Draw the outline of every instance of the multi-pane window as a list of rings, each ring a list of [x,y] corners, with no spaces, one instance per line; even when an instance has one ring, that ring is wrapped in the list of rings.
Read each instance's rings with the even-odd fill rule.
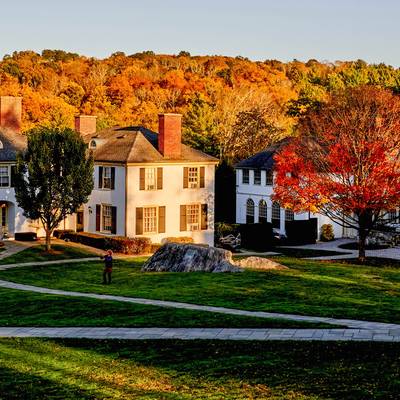
[[[286,209],[285,212],[285,221],[293,221],[294,219],[294,212],[292,210]]]
[[[9,174],[9,167],[7,166],[0,166],[0,187],[8,187],[10,183]]]
[[[104,205],[103,203],[102,208],[102,230],[105,232],[111,232],[112,230],[112,206],[110,205]]]
[[[393,210],[389,211],[387,215],[388,215],[387,217],[390,221],[395,222],[397,222],[398,218],[397,210]]]
[[[254,215],[255,209],[254,202],[252,199],[248,199],[246,203],[246,222],[247,224],[252,223],[254,223]]]
[[[145,190],[156,190],[157,188],[157,172],[156,168],[145,168]]]
[[[195,204],[193,205],[187,205],[186,208],[187,228],[190,231],[196,231],[200,229],[200,206],[199,204]]]
[[[242,170],[242,183],[245,184],[249,184],[249,170]]]
[[[112,181],[111,172],[111,167],[103,167],[103,178],[102,176],[103,181],[102,188],[109,189],[111,189],[111,179]]]
[[[272,223],[274,228],[280,228],[280,205],[276,202],[275,201],[272,205],[271,218]]]
[[[157,207],[147,207],[143,208],[143,233],[147,234],[152,233],[156,233],[157,231]]]
[[[254,173],[254,185],[261,185],[261,170],[255,170]]]
[[[259,205],[259,222],[262,223],[266,223],[267,221],[267,204],[265,200],[260,200]]]
[[[191,188],[198,188],[199,186],[199,168],[197,167],[189,167],[188,170],[188,187]]]
[[[273,172],[271,169],[270,171],[266,171],[266,185],[268,186],[272,186],[273,184]]]

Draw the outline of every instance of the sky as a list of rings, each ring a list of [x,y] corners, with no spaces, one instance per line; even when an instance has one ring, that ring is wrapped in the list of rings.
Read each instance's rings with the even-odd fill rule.
[[[122,51],[129,54],[147,50],[165,54],[176,54],[183,49],[194,55],[214,55],[243,56],[255,60],[277,59],[283,61],[316,59],[320,61],[354,60],[361,59],[373,63],[384,62],[400,68],[400,24],[398,20],[400,12],[400,1],[395,0],[194,0],[67,0],[0,0],[0,57],[13,52],[27,49],[39,52],[45,49],[61,49],[99,58],[104,58],[117,51]]]

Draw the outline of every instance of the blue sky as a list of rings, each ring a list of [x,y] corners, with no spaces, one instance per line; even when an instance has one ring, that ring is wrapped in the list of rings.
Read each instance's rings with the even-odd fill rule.
[[[205,54],[242,55],[254,60],[277,59],[284,61],[295,59],[306,60],[313,58],[323,61],[347,60],[360,58],[373,63],[385,62],[398,67],[400,63],[399,41],[400,37],[400,0],[251,0],[163,0],[68,0],[15,0],[1,2],[0,35],[0,57],[13,51],[29,49],[40,51],[45,48],[62,49],[102,58],[116,51],[123,51],[129,54],[145,50],[171,54],[186,50],[194,55]]]

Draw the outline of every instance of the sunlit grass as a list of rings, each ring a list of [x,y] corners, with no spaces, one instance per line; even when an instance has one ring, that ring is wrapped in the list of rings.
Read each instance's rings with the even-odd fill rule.
[[[186,273],[141,273],[140,268],[145,259],[119,260],[115,262],[112,285],[107,286],[101,285],[102,262],[98,262],[19,268],[0,272],[0,278],[39,286],[86,292],[91,292],[176,301],[244,309],[334,317],[342,317],[400,323],[400,269],[393,266],[385,266],[375,267],[281,257],[277,259],[291,269],[287,270],[263,271],[247,270],[243,273],[231,274]]]
[[[147,399],[213,399],[273,399],[277,400],[290,399],[296,400],[313,399],[395,399],[400,389],[400,346],[395,344],[373,343],[228,342],[216,341],[124,341],[16,339],[0,339],[0,398],[15,399]]]

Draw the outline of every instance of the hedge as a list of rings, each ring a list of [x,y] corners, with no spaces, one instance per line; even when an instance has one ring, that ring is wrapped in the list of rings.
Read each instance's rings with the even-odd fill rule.
[[[36,232],[16,232],[14,236],[15,240],[20,241],[35,241],[37,240],[37,236]]]
[[[315,218],[311,218],[308,220],[301,220],[287,221],[285,228],[286,228],[287,244],[296,245],[315,244],[318,237],[318,220]]]
[[[244,248],[264,252],[272,249],[273,245],[273,230],[272,223],[265,223],[243,224],[239,225],[239,229],[241,236],[241,247]]]
[[[105,250],[111,249],[116,252],[132,255],[150,253],[151,249],[151,239],[144,237],[137,237],[131,238],[120,236],[107,236],[84,232],[76,232],[64,231],[58,234],[61,239],[66,239],[93,247]]]

